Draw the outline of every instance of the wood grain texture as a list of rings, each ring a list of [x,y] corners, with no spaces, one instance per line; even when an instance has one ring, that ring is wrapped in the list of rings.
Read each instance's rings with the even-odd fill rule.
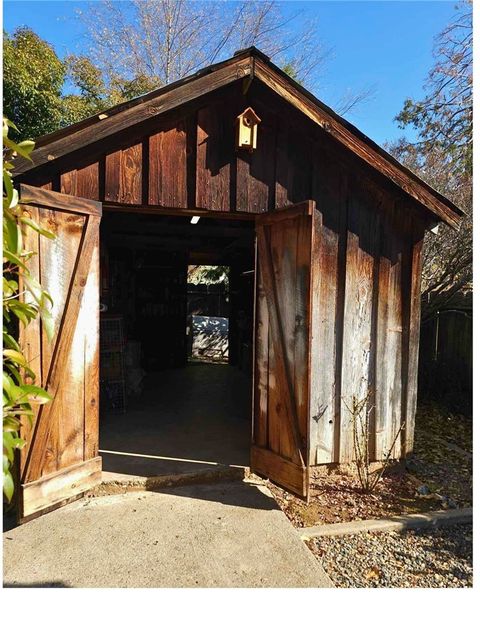
[[[403,246],[396,233],[392,220],[395,214],[393,203],[389,203],[387,210],[382,211],[383,215],[380,221],[380,229],[377,282],[378,300],[377,306],[375,370],[375,459],[385,458],[402,423],[402,394],[401,375],[402,353],[402,274]],[[393,452],[393,457],[400,458],[400,438]]]
[[[304,468],[280,456],[276,455],[266,448],[262,448],[254,444],[251,448],[251,468],[259,475],[268,478],[273,482],[300,496],[307,496],[308,492],[308,482],[307,475]]]
[[[76,496],[81,497],[84,492],[100,482],[102,463],[100,456],[69,467],[21,486],[22,500],[23,504],[22,513],[22,520],[46,509],[50,509],[62,504],[68,499]]]
[[[101,203],[86,199],[43,189],[23,183],[19,185],[19,192],[22,203],[37,205],[52,209],[77,213],[81,210],[84,214],[101,216],[102,208]]]
[[[262,122],[258,125],[257,148],[253,153],[241,150],[237,151],[236,180],[236,209],[242,211],[265,212],[275,207],[274,191],[275,187],[275,150],[277,125],[276,114],[263,103],[258,101],[253,101],[253,107]],[[247,99],[243,105],[247,106]]]
[[[90,217],[86,220],[81,243],[78,249],[77,258],[72,270],[72,278],[62,317],[58,338],[55,344],[55,350],[52,355],[48,371],[44,375],[43,386],[55,399],[51,402],[41,406],[38,417],[33,441],[24,472],[24,483],[40,478],[48,448],[49,438],[52,427],[56,422],[58,412],[62,411],[63,405],[55,400],[58,393],[62,393],[62,384],[65,380],[65,371],[74,352],[72,350],[79,311],[95,245],[97,241],[99,220],[94,217]],[[81,370],[81,385],[83,389],[83,356],[81,363],[75,363]],[[83,398],[81,408],[83,412]]]
[[[118,150],[107,155],[105,159],[105,197],[108,201],[132,204],[142,204],[142,175],[143,167],[142,144],[138,143],[130,147]]]
[[[181,120],[176,123],[150,137],[149,144],[149,192],[148,203],[152,205],[159,205],[167,207],[177,207],[184,208],[188,206],[187,201],[187,133],[185,120]]]
[[[147,100],[138,101],[126,110],[112,110],[112,114],[101,120],[97,118],[89,119],[89,126],[80,128],[73,126],[68,134],[49,141],[35,149],[32,154],[32,159],[36,167],[81,149],[87,145],[95,143],[117,134],[140,123],[150,120],[162,114],[179,107],[216,89],[237,81],[250,74],[251,68],[250,57],[246,56],[244,60],[239,59],[232,63],[230,61],[214,65],[209,73],[201,73],[173,84],[149,95]],[[18,162],[17,173],[22,173],[31,169],[31,162]]]
[[[255,369],[257,377],[254,398],[253,443],[262,452],[252,449],[252,469],[305,497],[308,492],[309,419],[309,374],[311,326],[310,321],[311,297],[311,254],[312,218],[314,203],[310,201],[290,208],[286,217],[281,210],[275,223],[275,212],[261,215],[257,227],[257,268]],[[267,468],[269,461],[277,461]],[[291,474],[289,482],[284,477]]]
[[[362,201],[350,194],[348,204],[348,228],[347,233],[344,313],[342,371],[341,374],[341,417],[339,458],[342,463],[354,460],[353,435],[353,427],[348,407],[352,408],[354,397],[359,401],[366,397],[369,389],[371,344],[371,326],[374,258],[372,242],[374,231],[371,213],[364,205]]]
[[[96,200],[100,200],[99,181],[99,162],[94,162],[94,163],[81,167],[77,171],[77,189],[75,195],[83,198]]]
[[[349,125],[312,96],[307,96],[299,87],[291,83],[285,75],[276,73],[269,64],[259,60],[255,65],[255,76],[261,80],[279,95],[306,115],[330,135],[352,152],[371,166],[382,173],[405,192],[433,212],[441,219],[455,228],[459,226],[461,212],[452,204],[387,154],[360,132]]]
[[[234,135],[235,129],[233,113],[225,104],[215,103],[199,110],[197,115],[196,188],[196,206],[213,210],[230,210],[231,197],[230,190],[231,164],[234,160],[233,152],[234,148]]]
[[[19,322],[19,343],[26,359],[35,376],[35,380],[27,379],[30,383],[41,384],[42,378],[42,349],[41,326],[40,318],[36,317],[26,326]],[[24,239],[24,250],[33,253],[28,264],[30,275],[40,282],[40,265],[39,250],[40,238],[39,234],[34,233],[25,228]],[[20,436],[25,440],[25,445],[19,452],[20,469],[23,469],[30,449],[34,428],[27,419],[22,419]],[[30,205],[23,207],[23,214],[39,225],[41,214],[38,207]],[[34,406],[33,424],[35,424],[39,406]],[[27,301],[31,300],[31,294],[27,292],[23,300]],[[22,280],[20,276],[19,289],[23,289]]]
[[[97,238],[95,244],[91,261],[91,267],[88,274],[78,322],[78,326],[82,327],[84,338],[84,426],[83,459],[88,460],[98,455],[99,437],[99,411],[100,407],[99,388],[99,301],[100,279],[100,262],[99,239]]]
[[[70,194],[95,194],[98,186],[108,212],[121,213],[255,220],[262,226],[272,228],[283,219],[285,228],[273,234],[274,268],[292,274],[292,260],[300,260],[306,245],[298,240],[289,221],[297,215],[292,208],[268,214],[276,206],[305,199],[314,199],[318,205],[313,218],[311,348],[309,419],[310,464],[345,462],[351,459],[351,433],[346,426],[342,396],[363,393],[362,379],[375,389],[375,406],[372,416],[372,454],[378,459],[389,445],[400,419],[410,421],[403,449],[411,447],[416,388],[415,353],[418,307],[418,280],[413,281],[413,270],[419,268],[411,254],[424,230],[432,223],[433,215],[382,172],[376,164],[361,158],[325,126],[318,127],[319,110],[314,113],[287,96],[284,88],[254,79],[246,95],[238,82],[199,99],[177,105],[177,110],[158,118],[152,117],[90,146],[86,158],[82,147],[65,159],[65,166],[46,163],[43,174],[29,174],[38,182]],[[268,326],[269,305],[263,275],[257,274],[257,314],[255,407],[261,417],[256,428],[260,443],[269,443],[274,451],[291,453],[291,443],[278,428],[269,429],[270,422],[282,423],[282,405],[276,396],[279,375],[272,363],[278,342]],[[235,117],[248,105],[260,115],[257,150],[251,154],[235,149]],[[291,334],[297,320],[287,315],[302,304],[298,281],[285,280],[279,284],[280,296],[292,299],[282,311],[286,324],[286,340],[295,352],[301,346]],[[301,356],[295,355],[288,366],[297,398],[301,394],[296,372]],[[59,207],[58,194],[51,190],[44,206]],[[75,212],[78,201],[63,201],[62,206]],[[304,322],[301,310],[298,322]]]
[[[26,211],[42,225],[57,234],[55,240],[45,238],[28,229],[25,235],[27,244],[36,243],[38,257],[33,270],[41,283],[50,293],[54,301],[52,312],[54,333],[52,340],[48,340],[40,321],[33,322],[20,336],[20,340],[34,360],[37,374],[36,383],[48,390],[54,400],[39,408],[32,431],[22,433],[28,438],[28,445],[20,457],[20,475],[24,489],[20,507],[20,518],[46,507],[44,502],[67,499],[80,490],[80,485],[72,486],[63,494],[61,489],[38,493],[38,486],[44,487],[44,479],[88,462],[98,454],[98,231],[100,217],[94,204],[68,195],[56,193],[59,209],[27,206]],[[76,213],[65,209],[72,206],[73,199],[80,203]],[[37,192],[36,199],[42,201],[47,196]],[[83,209],[94,210],[92,214]]]
[[[240,80],[248,76],[254,84],[267,87],[299,113],[303,114],[313,125],[312,134],[323,132],[406,194],[436,216],[455,228],[459,227],[462,213],[455,205],[407,169],[375,143],[309,93],[259,53],[245,51],[229,60],[212,66],[190,77],[119,106],[108,109],[101,119],[97,116],[40,139],[39,144],[32,154],[34,167],[39,167],[122,134],[126,130],[151,125],[155,117],[180,108],[211,93],[235,83],[239,102],[243,97]],[[301,168],[301,162],[307,156],[300,154],[295,162],[286,164],[282,169],[282,156],[287,152],[296,156],[297,142],[294,129],[292,135],[283,127],[278,133],[280,146],[284,149],[279,156],[279,180],[276,206],[284,205],[289,201],[298,201],[310,195],[301,193],[308,178],[308,167]],[[17,174],[28,172],[31,168],[28,162],[21,159],[17,164]],[[284,167],[287,175],[281,176]]]
[[[81,244],[85,221],[85,217],[81,215],[53,210],[42,210],[40,223],[57,237],[53,240],[40,236],[40,261],[41,265],[40,280],[43,286],[48,290],[54,301],[52,312],[53,336],[50,342],[42,331],[42,368],[46,382],[52,362],[52,357],[56,350],[70,289],[73,265],[75,265]],[[78,359],[83,359],[83,345],[77,343],[82,340],[79,332],[75,332],[72,348],[72,352],[68,354],[65,370],[75,375],[71,385],[62,386],[59,390],[54,402],[59,404],[61,410],[52,418],[51,437],[47,440],[41,474],[48,474],[56,471],[63,466],[61,456],[73,456],[75,462],[79,461],[78,452],[81,445],[84,415],[82,410],[71,411],[71,407],[83,407],[83,369],[78,367]],[[65,443],[70,441],[72,445],[65,447]]]
[[[313,179],[313,192],[316,203],[316,210],[313,222],[312,271],[312,326],[310,410],[310,464],[333,463],[335,459],[336,399],[337,392],[336,377],[336,364],[338,329],[338,296],[344,281],[339,276],[339,259],[343,262],[345,257],[341,250],[346,231],[341,222],[342,199],[345,195],[341,188],[341,177],[339,169],[318,155],[315,163]],[[343,296],[340,304],[343,315]]]
[[[402,295],[404,307],[403,324],[402,375],[402,395],[403,399],[402,416],[405,426],[402,442],[402,457],[413,450],[414,430],[417,401],[418,359],[420,332],[420,302],[421,272],[423,245],[423,230],[419,229],[417,225],[413,223],[410,237],[405,252]]]
[[[262,273],[259,267],[258,248],[257,246],[255,268],[255,292],[254,353],[253,400],[252,428],[257,446],[266,447],[269,439],[268,429],[269,375],[269,357],[270,349],[268,311],[268,305]]]

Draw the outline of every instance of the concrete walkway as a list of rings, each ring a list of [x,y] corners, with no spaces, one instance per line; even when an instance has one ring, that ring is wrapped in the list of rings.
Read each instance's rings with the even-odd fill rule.
[[[180,487],[163,492],[134,492],[121,495],[83,499],[4,533],[4,586],[35,587],[332,587],[317,558],[312,555],[266,489],[253,483],[237,481],[228,483]]]

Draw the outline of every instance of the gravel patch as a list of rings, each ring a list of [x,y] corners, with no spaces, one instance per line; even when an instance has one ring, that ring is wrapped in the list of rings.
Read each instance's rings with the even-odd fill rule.
[[[308,545],[312,551],[320,560],[326,572],[337,587],[421,587],[425,588],[466,587],[473,587],[472,546],[472,524],[420,531],[378,533],[365,533],[339,537],[317,538],[309,541]]]

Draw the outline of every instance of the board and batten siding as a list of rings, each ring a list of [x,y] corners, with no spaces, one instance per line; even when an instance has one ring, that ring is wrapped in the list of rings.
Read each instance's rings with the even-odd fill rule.
[[[95,145],[23,175],[22,180],[63,193],[132,207],[198,208],[216,211],[261,213],[309,199],[315,200],[312,268],[313,272],[310,402],[310,464],[343,463],[354,459],[352,425],[346,404],[351,405],[353,396],[361,398],[372,388],[371,433],[371,452],[377,460],[388,450],[401,424],[406,426],[393,451],[396,457],[404,456],[413,446],[418,350],[421,253],[424,230],[431,220],[425,210],[411,204],[407,197],[352,154],[346,152],[321,129],[265,87],[254,81],[247,95],[243,95],[240,82],[217,91],[199,101],[181,107]],[[257,148],[254,153],[235,150],[235,119],[246,106],[252,106],[260,118]]]

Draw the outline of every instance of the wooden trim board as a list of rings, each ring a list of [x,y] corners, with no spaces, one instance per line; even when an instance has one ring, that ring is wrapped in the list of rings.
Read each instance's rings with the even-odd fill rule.
[[[257,79],[301,112],[351,152],[385,176],[411,197],[449,225],[458,229],[463,212],[454,204],[398,161],[360,131],[341,117],[270,62],[264,54],[252,47],[223,62],[208,67],[191,76],[116,107],[40,139],[37,147],[32,153],[33,167],[27,160],[19,159],[15,171],[16,176],[23,173],[109,137],[141,122],[167,112],[217,89],[244,78]]]
[[[102,212],[102,203],[88,199],[47,190],[29,185],[25,184],[19,184],[19,193],[22,204],[27,205],[36,205],[50,209],[72,212],[97,216],[101,216]]]
[[[252,444],[250,456],[251,462],[251,467],[258,474],[267,478],[271,477],[275,483],[281,485],[299,495],[307,495],[308,491],[307,480],[307,474],[304,473],[305,467],[294,463],[267,449]],[[301,478],[302,482],[298,484],[291,483],[292,478]]]
[[[22,494],[21,517],[25,518],[48,508],[61,505],[67,500],[77,495],[81,497],[82,493],[101,481],[102,459],[98,456],[87,461],[83,461],[66,469],[25,484],[21,484]]]

